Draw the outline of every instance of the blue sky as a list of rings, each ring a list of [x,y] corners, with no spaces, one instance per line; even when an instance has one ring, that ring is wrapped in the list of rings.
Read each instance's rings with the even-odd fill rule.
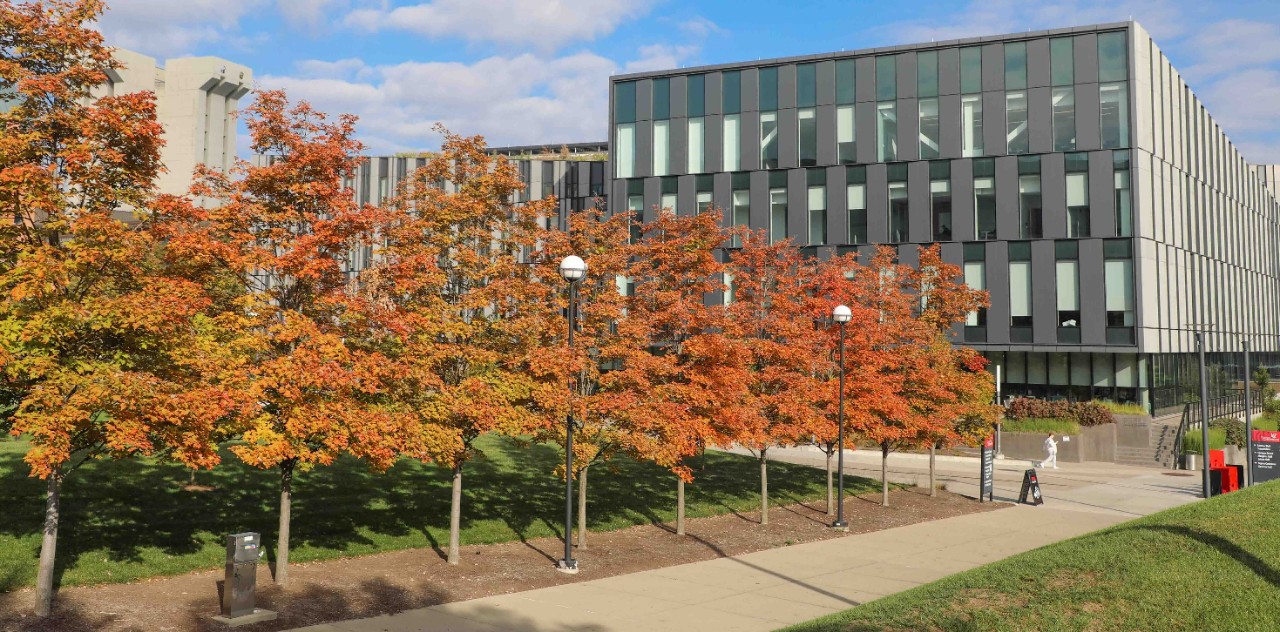
[[[253,67],[258,87],[282,88],[330,113],[349,112],[360,116],[359,132],[370,154],[435,148],[439,142],[431,128],[438,120],[459,133],[485,135],[494,145],[600,141],[607,137],[607,77],[614,73],[726,62],[1134,19],[1143,24],[1251,162],[1280,162],[1280,2],[1256,0],[1234,2],[1089,0],[1045,1],[1024,0],[928,1],[715,0],[711,1],[647,0],[110,0],[111,7],[100,25],[109,43],[163,58],[211,54]]]

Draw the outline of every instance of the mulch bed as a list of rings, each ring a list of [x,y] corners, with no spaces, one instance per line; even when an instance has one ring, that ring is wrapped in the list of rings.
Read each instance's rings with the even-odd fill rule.
[[[369,617],[439,604],[599,578],[844,536],[830,529],[823,502],[771,508],[769,525],[759,525],[759,513],[736,513],[687,521],[687,537],[676,536],[672,525],[643,525],[606,533],[588,533],[587,549],[574,553],[584,571],[573,577],[554,571],[554,561],[564,552],[562,540],[548,538],[500,544],[462,547],[460,565],[448,566],[439,550],[416,549],[290,566],[290,587],[286,590],[273,585],[268,567],[259,569],[258,607],[279,611],[279,620],[240,628],[252,632],[265,632],[356,618]],[[160,577],[138,583],[65,588],[58,592],[53,618],[38,621],[31,613],[32,589],[0,594],[0,631],[39,631],[226,630],[208,618],[218,613],[221,572],[208,571],[173,577]],[[881,507],[879,493],[847,498],[845,507],[851,533],[863,533],[1004,507],[941,491],[932,499],[924,488],[893,490],[888,508]]]

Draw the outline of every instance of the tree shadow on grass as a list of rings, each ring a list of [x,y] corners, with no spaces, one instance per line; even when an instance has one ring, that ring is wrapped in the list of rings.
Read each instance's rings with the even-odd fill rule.
[[[1280,571],[1244,548],[1218,535],[1179,525],[1135,525],[1118,527],[1113,532],[1132,530],[1140,530],[1162,532],[1180,536],[1194,540],[1215,549],[1243,565],[1264,581],[1280,589]]]

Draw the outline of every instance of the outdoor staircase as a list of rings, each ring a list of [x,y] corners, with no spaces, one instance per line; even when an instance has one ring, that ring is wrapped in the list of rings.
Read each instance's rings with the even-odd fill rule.
[[[1154,419],[1146,418],[1132,418],[1121,421],[1124,433],[1129,439],[1127,445],[1118,441],[1115,454],[1115,462],[1120,464],[1150,467],[1171,468],[1179,452],[1174,444],[1181,419],[1179,416],[1168,416]],[[1146,438],[1145,444],[1135,442],[1134,438],[1140,441],[1144,433]]]

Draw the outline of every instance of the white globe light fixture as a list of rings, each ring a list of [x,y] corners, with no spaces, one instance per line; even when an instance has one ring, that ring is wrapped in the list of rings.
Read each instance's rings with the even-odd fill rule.
[[[587,264],[583,259],[575,255],[571,255],[563,258],[559,266],[559,270],[563,278],[572,283],[580,280],[585,277],[587,270]]]
[[[844,399],[846,372],[844,359],[845,341],[845,325],[852,319],[852,312],[848,306],[841,304],[835,307],[832,312],[832,320],[839,325],[839,350],[838,354],[839,376],[838,451],[838,466],[839,475],[836,520],[832,523],[832,527],[841,530],[848,530],[848,525],[843,514],[844,482]]]
[[[833,311],[833,320],[838,323],[846,323],[850,321],[852,317],[852,313],[850,308],[843,304],[835,307]]]

